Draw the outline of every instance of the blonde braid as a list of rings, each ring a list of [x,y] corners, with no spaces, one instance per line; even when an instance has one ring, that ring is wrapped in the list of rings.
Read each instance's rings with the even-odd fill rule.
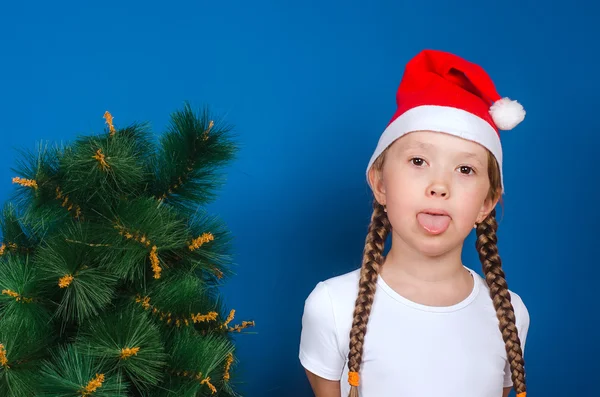
[[[359,282],[359,290],[355,305],[352,327],[350,333],[349,354],[348,359],[350,391],[349,397],[358,397],[359,372],[362,359],[365,335],[367,331],[367,325],[375,294],[379,271],[384,259],[383,252],[385,241],[391,229],[388,218],[383,206],[374,199],[373,206],[373,211],[366,239]]]
[[[515,316],[504,272],[501,266],[501,260],[498,253],[496,232],[498,227],[494,209],[485,220],[477,225],[477,237],[476,244],[485,277],[499,322],[499,327],[504,341],[511,370],[511,377],[518,397],[526,397],[526,390],[524,362],[522,349],[515,321]]]

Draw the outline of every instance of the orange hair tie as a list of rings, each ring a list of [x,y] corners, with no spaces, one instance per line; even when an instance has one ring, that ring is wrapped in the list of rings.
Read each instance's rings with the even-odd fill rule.
[[[359,376],[358,372],[354,372],[350,371],[348,374],[348,381],[351,386],[353,386],[358,387],[359,385],[360,376]]]
[[[517,394],[517,397],[526,397],[526,392],[522,392],[522,393]]]

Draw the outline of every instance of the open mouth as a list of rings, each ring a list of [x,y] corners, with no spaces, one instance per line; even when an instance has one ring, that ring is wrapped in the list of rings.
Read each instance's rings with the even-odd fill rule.
[[[446,231],[450,224],[451,219],[449,215],[444,211],[432,210],[427,210],[417,214],[417,220],[421,227],[425,230],[430,234],[437,235],[442,233]]]
[[[449,216],[447,212],[440,210],[425,210],[427,211],[422,211],[422,213],[435,216]]]

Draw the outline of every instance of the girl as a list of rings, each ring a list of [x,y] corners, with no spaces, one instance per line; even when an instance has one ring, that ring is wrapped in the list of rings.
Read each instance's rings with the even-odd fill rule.
[[[366,241],[361,269],[318,283],[305,302],[300,347],[300,360],[317,397],[492,397],[507,396],[513,386],[519,397],[526,395],[523,349],[529,325],[529,314],[520,297],[508,289],[497,248],[495,207],[503,191],[502,153],[498,130],[512,129],[524,119],[525,113],[520,103],[499,96],[490,78],[482,68],[455,55],[426,49],[408,63],[397,93],[397,111],[381,136],[367,168],[367,180],[374,194],[373,211]],[[476,244],[486,281],[461,263],[462,246],[472,227],[476,229]],[[387,256],[383,257],[384,243],[391,232],[391,247]]]

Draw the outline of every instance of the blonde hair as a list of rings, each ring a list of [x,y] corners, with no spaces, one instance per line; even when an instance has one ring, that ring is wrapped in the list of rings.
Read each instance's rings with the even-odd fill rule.
[[[511,370],[511,377],[518,397],[526,397],[526,387],[523,353],[515,322],[515,315],[497,246],[497,225],[495,208],[490,213],[485,220],[478,224],[476,230],[476,246],[493,303],[499,322],[499,327],[504,341]],[[359,397],[358,389],[360,369],[367,326],[375,294],[379,272],[384,260],[383,253],[385,241],[392,228],[383,206],[373,199],[373,211],[366,238],[359,283],[359,292],[356,300],[350,338],[348,359],[350,391],[349,397]],[[493,200],[499,198],[502,191],[499,166],[494,156],[488,150],[488,172],[490,187],[487,198]],[[381,172],[385,161],[386,149],[377,159],[372,166],[377,172]]]

